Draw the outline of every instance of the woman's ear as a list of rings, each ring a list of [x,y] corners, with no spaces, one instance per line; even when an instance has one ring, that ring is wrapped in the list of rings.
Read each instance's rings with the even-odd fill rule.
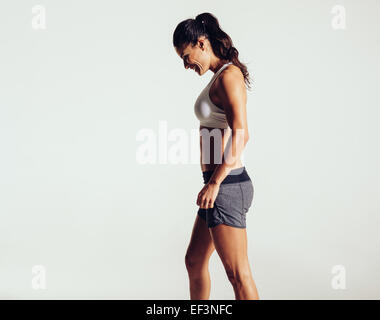
[[[199,46],[203,51],[205,48],[204,40],[203,39],[199,39],[198,42],[199,42]]]

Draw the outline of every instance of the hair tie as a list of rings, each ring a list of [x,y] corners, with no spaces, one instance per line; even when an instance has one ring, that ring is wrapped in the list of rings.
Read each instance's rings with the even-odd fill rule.
[[[203,20],[201,20],[201,21],[203,28],[204,33],[206,33],[205,21]]]

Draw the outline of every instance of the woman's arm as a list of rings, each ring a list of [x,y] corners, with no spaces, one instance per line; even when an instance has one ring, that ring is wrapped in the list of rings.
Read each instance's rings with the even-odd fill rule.
[[[231,136],[230,136],[220,164],[216,166],[214,172],[209,181],[210,184],[215,184],[219,185],[229,173],[239,159],[249,138],[246,107],[247,95],[243,76],[240,70],[237,67],[231,70],[226,70],[220,75],[221,93],[221,104],[225,111],[227,121],[231,130]]]

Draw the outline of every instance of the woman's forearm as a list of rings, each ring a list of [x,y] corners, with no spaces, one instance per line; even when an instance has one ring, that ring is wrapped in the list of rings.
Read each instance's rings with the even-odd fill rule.
[[[208,183],[218,184],[220,185],[221,183],[230,172],[240,158],[242,153],[249,138],[247,129],[231,129],[231,135],[222,156],[222,162],[217,165]]]

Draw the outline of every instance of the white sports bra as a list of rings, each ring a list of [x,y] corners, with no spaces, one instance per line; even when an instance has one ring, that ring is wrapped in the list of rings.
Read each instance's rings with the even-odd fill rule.
[[[224,129],[228,128],[228,124],[225,113],[223,109],[215,105],[211,100],[209,95],[209,91],[212,84],[223,69],[233,62],[229,62],[225,64],[216,72],[214,74],[210,81],[200,94],[197,99],[194,106],[194,110],[196,117],[200,120],[200,125],[212,128],[219,128]]]

